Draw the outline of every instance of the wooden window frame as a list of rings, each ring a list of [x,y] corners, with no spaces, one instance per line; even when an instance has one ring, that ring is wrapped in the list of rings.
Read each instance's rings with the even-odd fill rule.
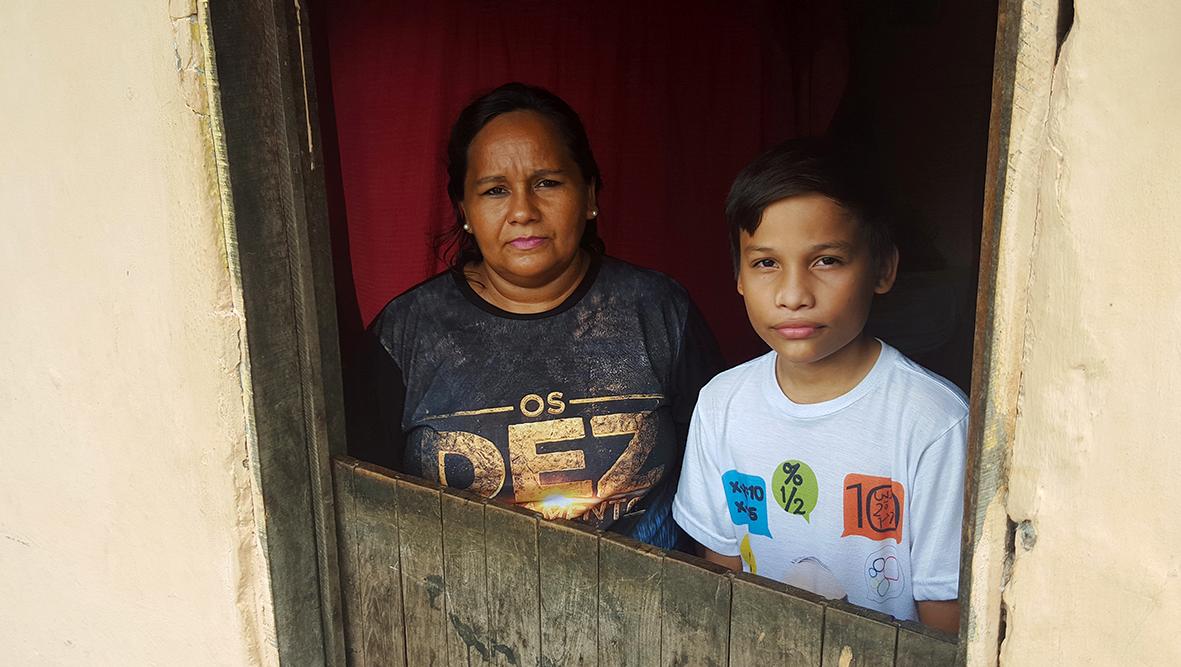
[[[245,320],[243,385],[249,400],[251,463],[262,502],[260,529],[270,582],[278,658],[285,664],[346,664],[330,458],[345,452],[341,377],[331,252],[307,7],[298,0],[199,0],[199,9],[208,55],[211,122],[215,136],[229,265],[238,282]],[[1028,277],[1032,211],[1022,194],[1041,163],[1038,149],[1060,33],[1058,3],[1027,0],[999,1],[971,393],[969,450],[961,572],[960,664],[996,664],[1003,627],[1002,587],[1013,531],[1004,507],[1008,453],[1015,421],[1025,323],[1024,277]]]

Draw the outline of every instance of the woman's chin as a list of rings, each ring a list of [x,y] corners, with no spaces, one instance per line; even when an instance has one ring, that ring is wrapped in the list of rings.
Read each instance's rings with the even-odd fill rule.
[[[555,257],[553,253],[545,252],[529,252],[506,258],[492,267],[500,275],[523,287],[541,287],[557,279],[575,263],[576,257]]]

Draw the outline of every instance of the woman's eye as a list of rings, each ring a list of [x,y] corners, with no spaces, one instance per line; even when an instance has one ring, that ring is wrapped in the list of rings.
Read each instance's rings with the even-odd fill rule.
[[[507,194],[507,189],[502,186],[495,186],[486,191],[482,193],[485,196],[501,196]]]
[[[560,185],[561,183],[555,180],[551,179],[543,179],[538,182],[536,187],[542,188],[546,188],[553,187]]]

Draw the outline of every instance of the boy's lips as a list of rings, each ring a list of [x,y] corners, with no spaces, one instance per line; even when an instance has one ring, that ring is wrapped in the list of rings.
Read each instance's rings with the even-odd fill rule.
[[[789,339],[804,339],[810,337],[824,326],[817,323],[802,321],[793,321],[776,324],[771,328],[783,337]]]
[[[515,248],[521,250],[527,250],[535,248],[539,246],[547,240],[543,237],[529,236],[527,237],[520,237],[512,240],[508,243]]]

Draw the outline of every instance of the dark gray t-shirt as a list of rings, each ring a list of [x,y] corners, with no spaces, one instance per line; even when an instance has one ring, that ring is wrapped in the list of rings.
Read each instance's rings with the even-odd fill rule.
[[[699,389],[722,367],[714,340],[683,288],[666,276],[607,257],[596,258],[577,290],[562,304],[547,312],[523,315],[503,311],[479,297],[459,272],[442,273],[392,300],[371,326],[374,409],[380,414],[382,446],[396,449],[405,472],[529,508],[548,518],[575,519],[666,548],[675,546],[679,534],[669,513],[683,454],[685,435]]]

